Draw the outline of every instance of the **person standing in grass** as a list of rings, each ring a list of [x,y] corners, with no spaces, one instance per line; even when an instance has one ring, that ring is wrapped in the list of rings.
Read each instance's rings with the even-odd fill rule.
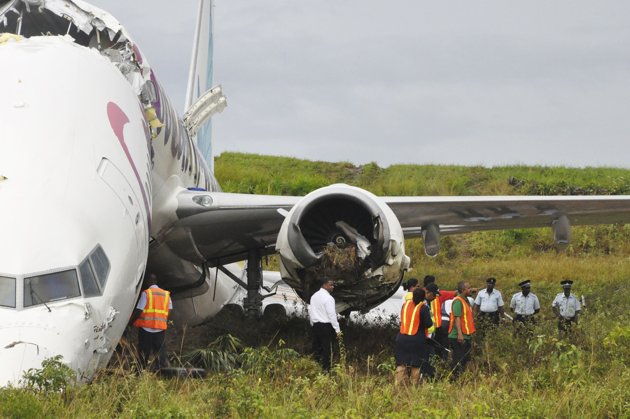
[[[578,299],[571,292],[571,288],[574,281],[566,279],[560,282],[563,289],[562,293],[557,294],[552,303],[552,309],[558,320],[558,329],[561,334],[570,332],[572,325],[577,323],[579,314],[581,310],[581,305]]]
[[[165,337],[168,324],[168,316],[173,307],[169,292],[158,287],[157,282],[157,276],[151,272],[147,278],[148,288],[143,291],[130,320],[133,325],[138,328],[138,342],[141,367],[146,368],[152,354],[157,354],[157,369],[169,366],[166,352]]]
[[[448,340],[449,321],[450,317],[446,310],[445,302],[451,300],[457,295],[457,291],[450,291],[440,290],[436,283],[434,275],[425,275],[424,282],[425,291],[430,289],[434,291],[435,297],[430,303],[431,314],[434,328],[435,328],[433,336],[435,352],[437,356],[446,361],[448,357],[449,338]]]
[[[511,300],[510,307],[511,309],[516,315],[514,319],[514,323],[519,323],[526,326],[530,325],[534,319],[534,315],[540,311],[540,304],[536,295],[531,292],[531,280],[524,280],[518,284],[521,288],[521,292],[514,294]]]
[[[422,376],[431,379],[435,376],[435,369],[433,364],[436,353],[435,346],[436,348],[434,337],[437,330],[436,328],[435,317],[432,312],[433,302],[439,299],[440,293],[438,286],[434,283],[429,283],[424,290],[425,290],[425,303],[429,306],[432,323],[432,326],[426,329],[426,338],[425,352],[423,355],[423,362],[421,368],[421,372]]]
[[[471,288],[469,282],[460,281],[457,286],[458,295],[453,299],[451,309],[449,327],[449,339],[452,351],[452,362],[451,367],[453,376],[451,377],[456,378],[462,372],[469,361],[472,348],[472,337],[476,330],[473,315],[473,311],[468,299],[471,292]]]
[[[486,280],[487,285],[486,289],[479,291],[474,304],[474,313],[478,320],[477,325],[481,332],[485,332],[489,327],[498,326],[501,318],[504,314],[504,304],[501,292],[494,289],[496,283],[496,279],[491,277]]]
[[[405,302],[401,310],[400,329],[396,338],[395,353],[396,366],[395,381],[397,385],[411,381],[411,383],[417,383],[420,378],[421,367],[427,358],[429,351],[428,345],[426,341],[427,337],[427,329],[432,326],[432,322],[429,308],[425,300],[426,296],[425,291],[421,288],[416,288],[413,292],[413,296],[412,300]]]
[[[323,278],[321,288],[311,296],[310,304],[308,308],[309,318],[313,333],[313,350],[315,358],[326,372],[330,371],[331,363],[332,346],[336,336],[341,338],[341,332],[335,308],[335,301],[331,294],[334,289],[334,281]]]

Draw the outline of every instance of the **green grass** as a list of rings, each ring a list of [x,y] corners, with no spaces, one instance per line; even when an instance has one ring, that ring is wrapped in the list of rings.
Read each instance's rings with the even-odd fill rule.
[[[8,389],[0,390],[0,417],[99,417],[270,417],[556,417],[628,417],[630,403],[630,312],[627,308],[629,300],[630,261],[626,256],[610,255],[578,256],[539,254],[528,258],[507,256],[499,259],[457,258],[440,262],[427,258],[415,274],[435,273],[442,288],[451,288],[461,277],[480,287],[487,275],[495,275],[506,300],[517,290],[516,282],[525,277],[533,279],[533,290],[541,299],[542,311],[531,341],[514,335],[509,322],[490,338],[477,342],[473,359],[466,373],[456,383],[445,379],[410,387],[396,387],[393,383],[393,342],[396,327],[366,328],[344,324],[346,360],[329,375],[323,375],[307,354],[310,344],[309,327],[303,320],[293,319],[287,323],[265,324],[243,320],[227,325],[224,318],[197,329],[197,337],[202,336],[207,344],[228,330],[252,348],[234,349],[241,358],[240,364],[221,372],[212,373],[205,379],[187,380],[163,379],[147,374],[136,375],[130,370],[115,369],[103,372],[91,385],[69,388],[63,393]],[[576,333],[566,340],[559,338],[550,307],[553,298],[560,290],[559,279],[567,276],[575,279],[574,293],[586,296],[587,306]],[[191,349],[186,342],[182,353],[178,345],[171,345],[176,359]],[[439,372],[446,376],[446,367]]]

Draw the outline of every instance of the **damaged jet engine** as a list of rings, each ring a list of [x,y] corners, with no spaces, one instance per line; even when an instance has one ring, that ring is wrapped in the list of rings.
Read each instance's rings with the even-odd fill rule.
[[[295,205],[287,215],[279,233],[276,248],[280,255],[282,278],[295,289],[299,296],[308,302],[311,296],[319,287],[320,280],[326,278],[336,281],[335,295],[338,311],[368,310],[389,298],[398,288],[404,272],[409,268],[410,258],[405,254],[403,231],[397,218],[389,207],[375,195],[362,189],[342,184],[336,184],[315,191],[307,195]]]

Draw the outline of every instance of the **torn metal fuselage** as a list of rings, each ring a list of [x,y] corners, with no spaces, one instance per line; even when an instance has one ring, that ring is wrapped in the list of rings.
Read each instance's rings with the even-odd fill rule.
[[[69,36],[76,44],[97,50],[111,62],[129,82],[132,88],[147,110],[151,109],[156,99],[156,88],[150,67],[118,21],[109,14],[86,3],[63,0],[13,0],[0,3],[0,33],[8,33],[27,38],[34,36]]]

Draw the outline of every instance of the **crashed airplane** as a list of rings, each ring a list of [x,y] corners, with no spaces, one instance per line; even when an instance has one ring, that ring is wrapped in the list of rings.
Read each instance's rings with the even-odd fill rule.
[[[630,197],[379,197],[356,187],[334,184],[301,197],[268,196],[222,193],[213,175],[209,119],[227,105],[220,87],[211,86],[211,0],[201,0],[189,82],[186,114],[180,119],[139,47],[113,16],[80,0],[0,0],[0,278],[0,385],[19,382],[24,371],[39,367],[44,359],[60,354],[81,381],[89,381],[98,367],[106,366],[125,328],[141,289],[145,271],[158,272],[160,285],[172,291],[178,321],[195,325],[216,314],[241,286],[247,293],[243,303],[249,313],[260,314],[263,295],[261,257],[279,252],[282,278],[307,302],[320,275],[337,279],[336,299],[338,312],[366,311],[391,297],[397,290],[409,263],[403,238],[423,236],[427,255],[438,253],[441,235],[483,230],[551,226],[557,245],[567,245],[571,225],[626,222],[630,221]],[[247,261],[246,271],[234,262]]]

